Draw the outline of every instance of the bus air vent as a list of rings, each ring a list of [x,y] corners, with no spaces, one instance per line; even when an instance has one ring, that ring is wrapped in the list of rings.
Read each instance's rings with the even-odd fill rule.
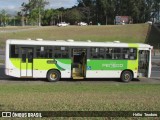
[[[114,43],[120,43],[120,41],[114,41]]]
[[[74,40],[73,39],[69,39],[66,41],[70,42],[74,42]]]
[[[43,39],[41,38],[37,38],[36,41],[43,41]]]

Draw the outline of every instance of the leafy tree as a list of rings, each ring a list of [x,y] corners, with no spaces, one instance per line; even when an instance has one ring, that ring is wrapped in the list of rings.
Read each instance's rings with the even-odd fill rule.
[[[83,20],[89,23],[89,22],[94,20],[92,19],[96,17],[95,12],[96,14],[96,0],[78,0],[79,4],[78,5],[78,9],[82,12],[85,17],[84,19],[83,17]]]
[[[6,26],[8,22],[9,18],[9,17],[6,11],[4,9],[1,11],[0,18],[0,22],[1,26]]]
[[[42,19],[42,25],[55,25],[59,22],[58,15],[61,13],[57,10],[51,9],[47,9],[46,11],[45,9],[44,15]]]
[[[44,11],[43,13],[45,6],[49,4],[49,2],[45,0],[29,0],[29,2],[27,3],[22,3],[22,11],[26,12],[24,13],[26,14],[24,15],[29,17],[29,21],[32,23],[36,23],[38,20],[38,25],[41,26],[41,19],[43,15]]]
[[[134,21],[132,22],[137,23],[143,23],[150,19],[151,18],[157,15],[158,14],[152,14],[156,12],[160,9],[159,7],[160,1],[158,0],[77,0],[78,4],[78,5],[71,8],[66,9],[62,7],[57,9],[45,9],[45,6],[49,4],[50,3],[45,0],[28,0],[28,3],[22,3],[22,9],[18,14],[21,19],[22,23],[26,24],[39,25],[55,25],[59,22],[65,21],[66,22],[70,22],[68,23],[75,24],[76,22],[83,21],[89,23],[91,20],[93,24],[101,23],[102,24],[113,24],[114,22],[115,16],[131,16],[131,17]]]
[[[80,10],[74,8],[74,9],[67,10],[64,15],[64,17],[67,23],[68,22],[72,24],[76,24],[81,21],[82,21],[82,20],[84,17],[83,13],[80,12]]]

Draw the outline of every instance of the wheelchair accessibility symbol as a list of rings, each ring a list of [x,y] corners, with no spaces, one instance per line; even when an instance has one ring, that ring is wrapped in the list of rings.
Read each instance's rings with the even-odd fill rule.
[[[87,70],[91,70],[91,66],[87,66]]]

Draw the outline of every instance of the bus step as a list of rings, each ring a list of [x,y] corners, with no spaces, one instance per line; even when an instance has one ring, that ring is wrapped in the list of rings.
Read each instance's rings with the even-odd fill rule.
[[[76,76],[77,77],[73,77],[73,79],[84,79],[84,77]]]

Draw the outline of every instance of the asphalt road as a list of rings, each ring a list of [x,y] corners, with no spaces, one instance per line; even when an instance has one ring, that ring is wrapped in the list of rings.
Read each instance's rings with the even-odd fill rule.
[[[152,69],[151,78],[160,78],[160,55],[156,55],[158,56],[152,56]]]

